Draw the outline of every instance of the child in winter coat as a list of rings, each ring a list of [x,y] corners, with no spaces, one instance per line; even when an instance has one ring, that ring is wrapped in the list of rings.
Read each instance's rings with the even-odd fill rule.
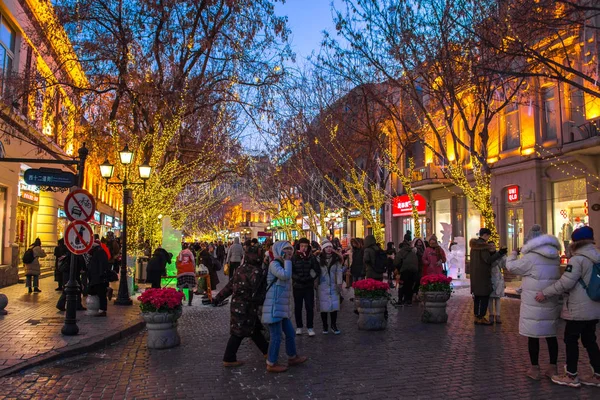
[[[506,268],[506,263],[507,257],[505,256],[497,260],[492,263],[491,276],[493,290],[490,295],[489,312],[489,321],[493,323],[502,324],[500,315],[501,305],[500,300],[505,294],[505,283],[502,270]],[[491,241],[490,246],[492,251],[495,252],[496,248],[495,244]]]
[[[318,298],[323,326],[323,334],[328,334],[329,330],[328,321],[328,315],[330,316],[331,324],[331,328],[336,336],[341,333],[337,325],[337,313],[340,308],[340,294],[343,281],[343,272],[342,261],[339,256],[333,252],[333,245],[327,239],[321,243],[322,252],[319,256],[319,261],[321,272],[318,287]]]

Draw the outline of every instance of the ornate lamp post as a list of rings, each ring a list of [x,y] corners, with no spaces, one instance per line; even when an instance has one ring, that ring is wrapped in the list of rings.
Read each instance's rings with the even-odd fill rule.
[[[127,281],[127,227],[128,223],[127,218],[127,206],[131,199],[131,189],[128,189],[128,186],[137,185],[145,185],[147,179],[149,179],[153,168],[149,166],[147,162],[138,166],[139,177],[144,182],[131,182],[128,180],[129,166],[133,159],[133,154],[126,145],[124,149],[119,152],[121,164],[125,167],[125,175],[123,181],[109,182],[113,175],[114,171],[114,167],[107,159],[100,167],[100,171],[103,178],[105,178],[107,185],[118,185],[123,187],[123,204],[122,227],[121,243],[122,255],[118,295],[114,303],[116,305],[132,305],[133,303],[129,296]]]

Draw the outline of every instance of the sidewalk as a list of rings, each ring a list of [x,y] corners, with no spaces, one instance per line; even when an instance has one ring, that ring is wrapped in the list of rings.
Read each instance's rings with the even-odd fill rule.
[[[6,308],[9,314],[0,317],[0,376],[4,376],[24,368],[44,362],[93,350],[114,342],[130,334],[143,329],[145,325],[140,316],[140,311],[134,296],[134,306],[114,306],[110,301],[106,318],[88,316],[82,311],[77,313],[79,334],[75,336],[62,336],[61,331],[64,320],[64,313],[57,310],[55,306],[61,293],[55,291],[56,285],[52,277],[39,280],[42,293],[29,294],[23,284],[0,288],[0,292],[8,296],[9,302]],[[115,286],[115,296],[117,291]]]

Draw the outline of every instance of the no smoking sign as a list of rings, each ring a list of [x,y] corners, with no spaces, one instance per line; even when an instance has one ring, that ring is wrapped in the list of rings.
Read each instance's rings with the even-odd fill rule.
[[[84,221],[73,221],[66,227],[64,236],[65,238],[65,245],[73,254],[80,255],[87,253],[92,247],[93,241],[94,241],[92,229],[88,223]]]

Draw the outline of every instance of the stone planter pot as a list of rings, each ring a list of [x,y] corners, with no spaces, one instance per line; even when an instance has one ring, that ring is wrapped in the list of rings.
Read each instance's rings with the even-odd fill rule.
[[[446,308],[447,302],[450,297],[451,293],[445,292],[420,292],[420,297],[424,305],[424,310],[422,316],[422,322],[429,323],[446,323],[448,319]]]
[[[355,303],[359,313],[358,326],[359,330],[384,330],[387,326],[387,321],[385,318],[385,312],[388,301],[388,298],[355,298]]]
[[[141,314],[146,323],[146,327],[148,332],[147,347],[153,349],[165,349],[174,347],[180,345],[180,337],[177,330],[177,321],[183,311],[180,309],[173,313],[163,313],[155,312],[143,313]]]

